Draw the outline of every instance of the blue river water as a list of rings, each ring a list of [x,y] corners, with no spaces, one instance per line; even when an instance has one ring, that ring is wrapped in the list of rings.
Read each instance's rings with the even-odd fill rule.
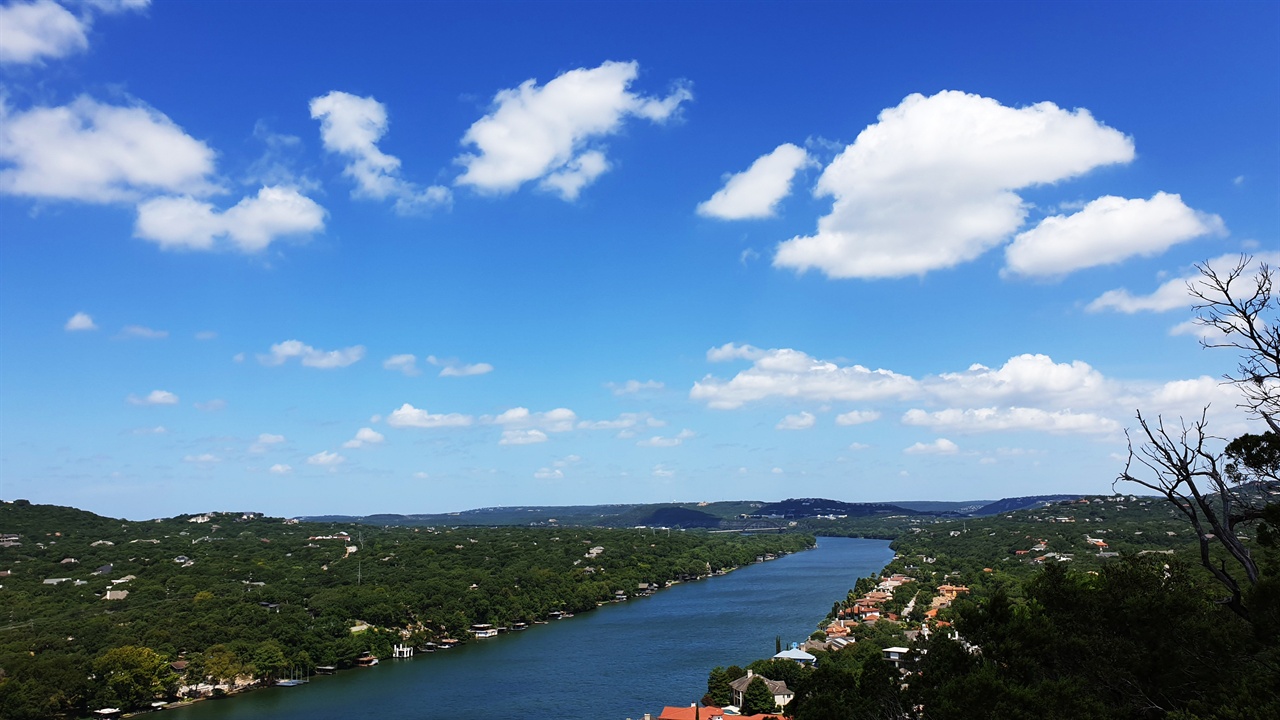
[[[589,613],[408,660],[385,660],[373,668],[347,670],[297,687],[265,689],[176,709],[162,715],[178,720],[233,720],[424,719],[462,717],[553,718],[568,720],[621,720],[659,714],[664,705],[687,705],[704,695],[708,670],[717,665],[745,664],[774,654],[776,635],[786,643],[803,641],[860,577],[876,572],[893,558],[887,541],[821,537],[816,549],[745,567],[727,575],[675,586],[650,597],[607,605]]]

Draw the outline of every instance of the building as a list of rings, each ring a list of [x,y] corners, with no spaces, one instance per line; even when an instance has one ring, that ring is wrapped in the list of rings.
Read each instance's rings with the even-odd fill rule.
[[[794,692],[788,688],[785,682],[772,680],[761,676],[757,676],[764,681],[773,697],[776,705],[783,708],[794,699]],[[740,708],[743,704],[746,690],[756,676],[749,668],[746,675],[730,683],[734,705]]]

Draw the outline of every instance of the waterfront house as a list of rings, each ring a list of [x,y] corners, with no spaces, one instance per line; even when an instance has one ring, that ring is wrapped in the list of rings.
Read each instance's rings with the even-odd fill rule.
[[[482,624],[473,624],[471,627],[471,632],[478,639],[497,637],[499,631],[490,624],[484,623]]]
[[[785,682],[772,680],[762,676],[757,676],[764,681],[773,697],[776,705],[783,708],[794,699],[794,692],[788,688]],[[732,691],[733,703],[736,707],[740,707],[744,704],[745,693],[755,676],[752,670],[748,669],[746,675],[731,682],[730,686]]]
[[[786,650],[781,651],[773,656],[774,659],[782,659],[791,660],[801,665],[812,665],[817,658],[811,654],[800,649],[796,643],[792,643],[792,647]]]

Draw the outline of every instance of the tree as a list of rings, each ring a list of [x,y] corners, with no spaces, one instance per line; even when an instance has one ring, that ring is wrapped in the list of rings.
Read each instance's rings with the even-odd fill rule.
[[[168,661],[150,648],[134,646],[125,646],[106,651],[93,662],[93,670],[99,684],[96,700],[101,703],[128,710],[141,707],[170,690],[176,685],[177,677],[170,667]]]
[[[1221,602],[1247,621],[1252,614],[1246,596],[1259,584],[1260,569],[1246,542],[1239,537],[1243,524],[1263,520],[1276,511],[1266,507],[1267,492],[1279,486],[1280,446],[1276,438],[1280,431],[1280,319],[1273,291],[1273,270],[1264,262],[1251,271],[1252,259],[1243,256],[1230,270],[1218,270],[1207,263],[1197,266],[1201,277],[1187,286],[1196,301],[1197,322],[1209,331],[1203,347],[1234,349],[1243,353],[1236,372],[1224,378],[1242,391],[1242,407],[1270,429],[1262,435],[1243,435],[1225,446],[1208,432],[1207,408],[1195,422],[1168,427],[1161,417],[1151,421],[1138,412],[1141,445],[1135,450],[1131,437],[1129,459],[1118,480],[1134,483],[1159,493],[1191,523],[1199,539],[1200,562],[1229,594]]]
[[[742,705],[740,709],[743,715],[770,713],[776,711],[776,705],[774,697],[763,678],[759,676],[754,676],[744,692]]]
[[[710,671],[707,686],[707,693],[702,699],[703,705],[723,707],[732,701],[732,690],[730,686],[731,679],[723,667],[717,666]]]

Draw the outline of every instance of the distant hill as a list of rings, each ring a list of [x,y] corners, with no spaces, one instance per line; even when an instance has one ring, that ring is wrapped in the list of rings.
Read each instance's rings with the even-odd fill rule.
[[[907,514],[935,514],[910,509],[897,505],[882,503],[852,503],[820,498],[793,498],[774,503],[765,504],[752,514],[763,517],[800,518],[828,515],[855,517],[864,517],[876,515]]]
[[[1072,495],[1046,495],[1006,498],[984,505],[966,514],[973,516],[986,516],[1042,506],[1062,501],[1079,499],[1083,495],[1076,494]]]
[[[732,522],[744,517],[795,519],[834,515],[855,518],[894,515],[918,515],[934,517],[978,517],[1037,507],[1059,501],[1077,499],[1080,495],[1057,494],[1006,498],[995,501],[907,501],[888,503],[855,503],[823,498],[793,498],[771,503],[756,501],[731,501],[692,503],[613,504],[603,505],[488,507],[450,513],[420,514],[376,514],[364,516],[332,515],[304,516],[297,519],[313,522],[344,523],[390,526],[577,526],[614,528],[639,526],[696,528],[733,527]]]

